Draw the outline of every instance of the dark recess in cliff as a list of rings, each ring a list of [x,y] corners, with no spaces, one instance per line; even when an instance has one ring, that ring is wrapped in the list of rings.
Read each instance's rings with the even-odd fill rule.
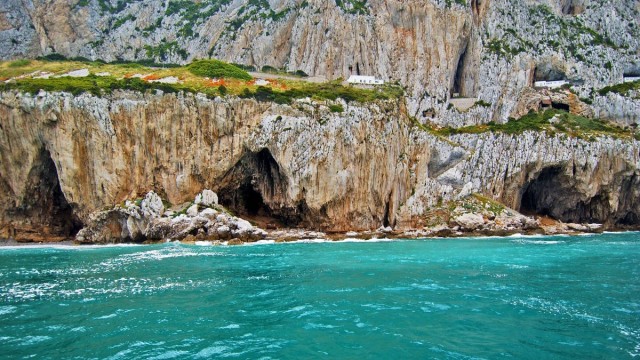
[[[73,237],[84,226],[75,213],[65,197],[60,186],[56,168],[49,152],[43,148],[36,158],[26,180],[26,195],[18,207],[8,211],[9,217],[16,227],[27,232],[33,231],[37,235],[49,235],[65,237]]]
[[[521,191],[520,212],[530,215],[546,215],[565,222],[584,223],[603,223],[611,225],[638,226],[637,197],[634,190],[634,183],[637,187],[637,182],[634,177],[624,180],[620,192],[620,202],[617,212],[612,209],[610,203],[609,189],[602,189],[592,197],[588,196],[578,191],[575,177],[559,166],[545,168],[532,180],[526,184]]]
[[[564,15],[577,15],[581,14],[584,10],[583,0],[564,0],[560,2],[561,8],[561,10]]]
[[[452,90],[452,96],[456,96],[453,94],[456,94],[463,97],[468,95],[465,91],[464,83],[465,79],[464,77],[465,73],[466,60],[467,52],[467,46],[466,44],[459,57],[456,69],[454,76],[454,80]]]
[[[263,149],[257,152],[247,152],[223,177],[220,181],[217,193],[220,199],[220,203],[237,214],[255,220],[270,223],[276,222],[288,226],[298,225],[302,220],[305,205],[301,203],[296,206],[285,206],[288,183],[285,175],[281,173],[281,169],[279,165],[267,149]]]
[[[555,81],[566,80],[566,75],[564,69],[561,69],[558,65],[549,63],[539,63],[534,69],[534,81]]]

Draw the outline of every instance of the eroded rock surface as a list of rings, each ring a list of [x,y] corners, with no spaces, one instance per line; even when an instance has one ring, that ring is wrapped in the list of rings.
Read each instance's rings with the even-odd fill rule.
[[[332,113],[326,103],[301,99],[290,106],[231,97],[211,99],[198,95],[120,92],[102,97],[41,92],[38,96],[8,91],[0,95],[0,150],[0,213],[5,231],[19,229],[34,221],[39,224],[58,223],[55,211],[41,211],[44,217],[16,216],[16,209],[28,209],[32,202],[49,203],[84,224],[94,222],[92,213],[144,196],[151,190],[173,205],[198,200],[202,204],[215,204],[215,197],[203,189],[215,190],[221,204],[243,217],[257,221],[265,227],[298,226],[330,232],[367,231],[383,227],[397,230],[429,227],[430,211],[442,204],[478,193],[514,209],[539,215],[549,215],[568,223],[604,223],[606,227],[637,226],[640,209],[638,176],[640,147],[637,140],[601,136],[589,140],[535,131],[516,135],[496,133],[467,134],[441,138],[421,129],[408,117],[403,101],[382,101],[365,105],[338,101],[345,109],[343,113]],[[137,241],[159,210],[162,201],[154,197],[139,206],[107,211],[101,215],[111,232],[97,237],[108,240],[116,236]],[[42,193],[47,199],[35,200],[29,177],[34,171],[53,185],[59,183],[60,192]],[[203,208],[191,205],[180,210],[197,219]],[[183,234],[164,231],[162,220],[154,238]],[[233,234],[233,228],[219,225],[216,234]],[[50,157],[49,165],[43,167],[43,153]]]

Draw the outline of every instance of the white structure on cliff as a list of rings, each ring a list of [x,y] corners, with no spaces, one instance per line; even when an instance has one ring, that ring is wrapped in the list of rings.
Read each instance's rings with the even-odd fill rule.
[[[534,87],[539,88],[548,88],[550,89],[562,87],[564,85],[569,83],[565,80],[559,80],[557,81],[537,81],[534,83]]]
[[[369,76],[351,75],[347,81],[350,84],[374,85],[380,85],[384,84],[384,80],[377,79],[373,76]]]

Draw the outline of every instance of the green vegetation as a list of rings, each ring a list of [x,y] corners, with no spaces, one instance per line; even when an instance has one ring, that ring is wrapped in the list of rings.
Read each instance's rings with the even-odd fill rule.
[[[505,56],[509,55],[514,56],[518,54],[526,51],[525,47],[521,46],[516,48],[510,46],[505,39],[494,39],[496,38],[490,40],[486,47],[489,51],[499,56]]]
[[[179,25],[182,27],[178,30],[178,34],[184,37],[194,37],[193,29],[204,21],[220,11],[222,7],[227,5],[232,1],[228,0],[203,0],[199,1],[187,0],[174,0],[169,2],[165,15],[170,16],[175,14],[179,14],[181,18]],[[157,23],[155,27],[159,27]]]
[[[253,92],[246,87],[239,96],[246,98],[254,98],[260,101],[271,101],[282,104],[290,104],[293,99],[306,98],[313,98],[321,100],[335,100],[339,98],[343,99],[347,102],[356,102],[365,103],[380,100],[385,100],[397,98],[403,95],[403,90],[397,86],[389,85],[375,89],[364,89],[348,86],[342,86],[339,81],[324,83],[290,82],[286,83],[292,87],[284,91],[276,91],[269,87],[259,87]]]
[[[136,19],[136,17],[130,14],[117,20],[113,23],[112,28],[114,30],[118,28],[128,21],[135,21]]]
[[[479,100],[474,103],[474,106],[479,106],[488,108],[492,106],[492,104],[487,102],[483,100]]]
[[[445,3],[446,7],[450,8],[451,7],[453,3],[455,3],[459,5],[466,6],[466,0],[445,0]]]
[[[342,105],[338,104],[334,104],[329,106],[330,111],[336,113],[340,113],[344,112],[344,109]]]
[[[217,60],[211,59],[213,60],[199,60],[194,62],[188,66],[189,71],[195,75],[213,78],[232,78],[244,80],[251,80],[252,78],[246,71],[233,65]]]
[[[367,0],[335,0],[336,5],[343,11],[348,14],[361,15],[365,15],[369,14],[369,10],[367,6]]]
[[[68,92],[77,95],[87,92],[98,96],[110,93],[114,90],[131,90],[143,92],[147,90],[159,90],[170,93],[188,90],[177,85],[164,84],[158,83],[150,83],[137,78],[122,79],[118,79],[108,76],[102,77],[91,75],[83,78],[76,78],[66,77],[47,79],[36,79],[30,78],[4,84],[0,85],[0,91],[16,89],[33,94],[37,94],[40,90]]]
[[[248,71],[255,72],[256,70],[255,66],[249,65],[240,64],[234,63],[230,63],[233,65],[237,67],[246,71]]]
[[[487,132],[495,132],[511,134],[520,134],[526,131],[546,131],[549,133],[562,133],[572,137],[585,138],[602,135],[612,136],[618,138],[628,138],[635,135],[632,131],[623,129],[614,124],[598,119],[592,119],[570,113],[560,110],[553,109],[542,112],[532,112],[518,119],[510,119],[507,123],[501,124],[497,124],[493,122],[483,125],[477,125],[458,128],[447,127],[438,129],[424,127],[425,129],[439,136],[448,136],[456,134],[475,134]]]
[[[261,68],[261,72],[274,74],[281,75],[291,76],[304,77],[308,77],[308,74],[301,70],[291,71],[286,71],[286,69],[278,69],[274,67],[267,65],[266,65]]]
[[[341,98],[348,102],[359,102],[363,103],[389,99],[397,99],[403,95],[402,87],[394,85],[387,85],[372,89],[365,89],[341,85],[341,80],[327,83],[313,83],[300,80],[282,79],[269,80],[269,86],[257,86],[247,72],[235,66],[216,60],[201,60],[183,67],[149,67],[139,63],[121,62],[108,64],[100,61],[54,61],[35,60],[28,62],[21,61],[22,67],[11,66],[12,62],[0,62],[0,91],[18,90],[36,94],[41,90],[69,92],[76,95],[87,92],[99,96],[111,93],[114,90],[130,90],[143,92],[158,90],[168,93],[182,92],[193,93],[202,93],[209,97],[224,96],[239,96],[243,98],[251,98],[261,101],[270,101],[282,104],[291,104],[295,99],[308,98],[319,100],[334,100]],[[78,78],[60,76],[72,71],[87,68],[91,75]],[[173,77],[179,80],[176,84],[168,84],[156,81],[167,77]],[[49,78],[36,79],[29,75],[40,72],[49,73]],[[337,105],[331,111],[339,111]],[[97,72],[107,76],[96,76]]]
[[[177,41],[167,42],[164,39],[159,45],[155,46],[148,45],[144,45],[144,50],[145,48],[147,58],[165,60],[167,60],[168,56],[173,53],[178,55],[184,60],[188,59],[188,53],[178,45]]]
[[[630,91],[635,90],[637,91],[640,90],[640,80],[638,81],[622,83],[610,86],[607,86],[599,90],[598,91],[599,95],[604,96],[611,92],[619,94],[625,96],[627,96]]]
[[[254,20],[259,18],[263,20],[270,19],[275,22],[279,21],[286,17],[291,10],[292,9],[286,8],[279,12],[275,12],[270,6],[268,0],[249,0],[247,4],[239,8],[235,19],[227,22],[227,26],[225,29],[225,33],[230,34],[232,39],[234,39],[238,30],[243,27],[246,22],[250,20]]]
[[[22,60],[17,60],[10,62],[8,66],[14,68],[28,66],[31,62],[30,60],[24,59],[20,59]]]

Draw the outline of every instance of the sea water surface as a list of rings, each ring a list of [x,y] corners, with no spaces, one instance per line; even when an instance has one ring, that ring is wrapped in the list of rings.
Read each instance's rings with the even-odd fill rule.
[[[0,358],[77,359],[196,359],[205,358],[280,359],[389,359],[422,358],[445,359],[622,359],[640,356],[640,234],[634,233],[573,237],[521,237],[421,240],[380,242],[301,243],[230,247],[194,246],[173,243],[158,245],[111,247],[40,247],[0,248]]]

